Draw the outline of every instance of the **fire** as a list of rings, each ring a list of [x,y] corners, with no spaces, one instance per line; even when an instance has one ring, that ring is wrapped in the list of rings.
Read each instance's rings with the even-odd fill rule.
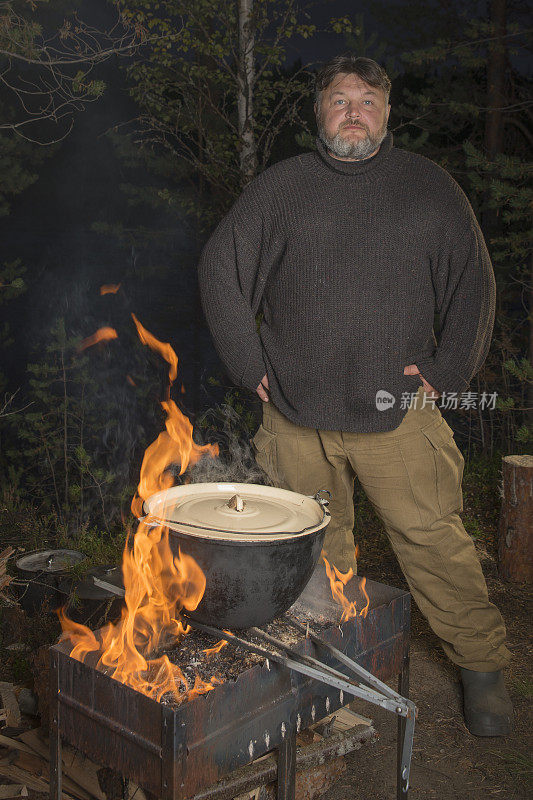
[[[205,575],[194,559],[185,553],[173,552],[167,527],[153,524],[148,519],[140,522],[134,537],[129,536],[123,553],[122,566],[125,590],[125,603],[119,621],[108,624],[94,634],[88,627],[70,621],[63,611],[59,612],[63,633],[61,637],[72,644],[71,656],[82,661],[90,659],[97,669],[158,701],[169,692],[177,702],[208,691],[220,682],[215,676],[206,682],[197,675],[192,687],[178,666],[174,665],[163,652],[170,644],[174,648],[190,629],[180,618],[181,611],[193,611],[202,599],[206,584]],[[169,467],[179,464],[180,474],[205,454],[218,455],[218,445],[199,446],[192,440],[193,426],[179,410],[173,400],[169,399],[161,403],[166,415],[166,428],[146,450],[142,464],[138,490],[132,502],[132,511],[141,518],[143,501],[157,491],[172,486],[174,481]],[[170,345],[161,343],[134,318],[141,340],[162,355],[170,365],[170,385],[176,379],[178,359]]]
[[[202,456],[206,454],[216,457],[220,451],[217,444],[197,445],[192,438],[193,427],[188,418],[182,414],[173,400],[161,402],[162,407],[167,415],[165,424],[166,430],[160,433],[158,438],[146,449],[141,467],[140,478],[137,494],[132,503],[132,511],[138,517],[142,516],[142,502],[157,492],[171,487],[174,483],[174,478],[170,468],[174,465],[179,464],[179,475],[183,474],[188,467],[197,463]]]
[[[171,487],[174,483],[171,467],[179,464],[179,475],[183,475],[187,468],[194,465],[206,454],[215,457],[219,454],[218,444],[197,445],[193,439],[193,427],[190,421],[179,409],[171,398],[160,403],[166,414],[165,429],[146,450],[141,467],[139,484],[137,494],[132,503],[132,511],[138,517],[142,516],[142,502],[157,492]],[[161,355],[170,364],[169,381],[171,386],[177,376],[178,359],[170,344],[161,342],[141,325],[138,319],[131,314],[142,342]]]
[[[181,553],[174,555],[170,547],[168,529],[163,527],[151,528],[140,522],[131,548],[128,543],[124,551],[122,564],[125,587],[125,606],[118,622],[108,624],[95,634],[89,629],[70,620],[60,611],[63,635],[72,645],[71,657],[84,661],[90,653],[96,653],[97,660],[94,667],[158,701],[169,692],[177,699],[212,688],[218,680],[214,678],[208,683],[198,679],[192,688],[178,666],[171,663],[167,655],[157,656],[159,652],[169,645],[175,646],[190,629],[178,618],[182,610],[194,610],[202,598],[205,588],[205,576],[195,561],[188,555]]]
[[[369,608],[370,600],[365,588],[367,579],[363,577],[359,587],[366,601],[366,605],[358,612],[355,601],[348,600],[344,593],[344,588],[354,575],[353,570],[350,568],[347,573],[340,572],[335,566],[331,566],[328,560],[322,555],[325,566],[326,573],[330,583],[332,595],[335,600],[342,607],[341,623],[357,616],[366,617]]]
[[[80,351],[84,350],[100,342],[107,341],[118,338],[118,335],[115,329],[110,327],[100,327],[93,335],[83,339],[79,346]]]
[[[204,649],[202,652],[208,657],[218,653],[228,644],[227,640],[220,640],[211,648]]]
[[[160,354],[166,360],[170,367],[169,372],[169,380],[171,386],[177,376],[178,360],[175,352],[169,343],[164,343],[158,340],[155,336],[145,329],[132,312],[132,318],[137,328],[138,334],[141,342]]]
[[[121,287],[121,283],[116,284],[105,284],[100,287],[100,295],[102,296],[108,294],[116,294]]]

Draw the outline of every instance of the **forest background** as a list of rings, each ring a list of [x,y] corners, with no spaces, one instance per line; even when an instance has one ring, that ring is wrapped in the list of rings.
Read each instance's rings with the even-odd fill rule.
[[[531,452],[533,437],[533,286],[530,241],[531,168],[530,32],[526,2],[507,0],[462,3],[451,0],[296,3],[289,0],[0,0],[0,290],[1,330],[0,419],[1,543],[27,549],[58,546],[80,548],[97,562],[117,561],[144,450],[162,428],[167,365],[140,343],[130,313],[161,340],[172,344],[180,360],[174,399],[194,424],[196,441],[220,441],[223,460],[238,451],[245,471],[251,457],[245,444],[259,422],[259,400],[229,385],[215,353],[199,305],[196,277],[197,258],[211,230],[251,178],[276,161],[314,148],[313,77],[322,62],[342,51],[374,58],[385,66],[393,84],[389,125],[397,146],[427,156],[448,170],[464,189],[481,224],[498,279],[497,316],[490,355],[470,389],[494,401],[445,412],[470,468],[497,487],[503,454]],[[103,326],[115,329],[117,338],[84,350],[82,342]]]

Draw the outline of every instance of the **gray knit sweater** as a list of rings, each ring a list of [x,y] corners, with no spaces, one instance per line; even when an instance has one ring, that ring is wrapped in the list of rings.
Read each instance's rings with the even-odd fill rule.
[[[495,279],[483,236],[466,196],[449,174],[429,159],[394,147],[390,131],[374,157],[349,163],[333,158],[318,138],[316,150],[275,163],[250,182],[204,246],[198,269],[202,304],[219,355],[234,383],[254,391],[264,374],[268,374],[271,401],[295,424],[323,429],[362,432],[386,431],[398,427],[407,410],[404,398],[419,388],[420,377],[403,375],[405,365],[416,364],[424,378],[440,392],[464,392],[485,359],[489,348],[495,314]],[[433,329],[435,311],[439,312],[440,332],[438,345]],[[381,405],[375,398],[382,390],[395,399]],[[256,326],[257,311],[262,311],[260,330]]]

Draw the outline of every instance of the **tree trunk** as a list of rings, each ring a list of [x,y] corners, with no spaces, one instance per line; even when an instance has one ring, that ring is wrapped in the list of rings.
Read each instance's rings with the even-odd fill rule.
[[[533,254],[531,254],[529,258],[529,314],[529,359],[531,364],[533,365]],[[528,406],[527,419],[530,425],[533,427],[533,381],[530,381],[527,386],[527,402]]]
[[[487,111],[485,123],[485,152],[488,159],[493,160],[495,156],[503,151],[504,134],[503,117],[502,109],[505,105],[505,86],[507,59],[506,32],[506,8],[507,0],[491,0],[490,7],[490,20],[494,30],[494,40],[490,43],[487,64]],[[483,232],[488,243],[497,223],[497,209],[489,208],[490,190],[485,192],[482,220]]]
[[[253,13],[253,0],[239,0],[239,75],[238,98],[238,128],[241,146],[240,161],[241,182],[243,186],[255,176],[257,169],[257,157],[253,118],[253,90],[255,78],[254,55],[254,30],[252,17]]]
[[[503,457],[503,496],[499,529],[499,574],[504,579],[520,582],[533,582],[533,455],[517,455]]]
[[[485,145],[487,156],[491,159],[503,150],[503,113],[502,109],[505,105],[505,83],[507,59],[506,34],[506,0],[491,0],[491,23],[494,27],[494,34],[496,38],[491,43],[489,49],[489,58],[487,68],[487,112],[485,130]]]

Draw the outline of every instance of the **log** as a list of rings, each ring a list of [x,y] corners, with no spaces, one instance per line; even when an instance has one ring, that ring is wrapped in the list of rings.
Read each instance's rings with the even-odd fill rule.
[[[533,582],[533,455],[514,455],[503,457],[502,462],[503,486],[503,496],[499,526],[499,574],[502,579],[518,582]]]

